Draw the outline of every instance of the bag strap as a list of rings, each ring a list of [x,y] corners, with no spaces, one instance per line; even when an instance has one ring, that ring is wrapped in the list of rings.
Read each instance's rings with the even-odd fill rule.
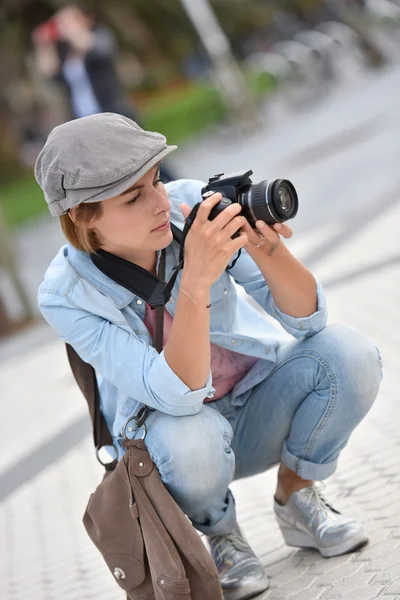
[[[95,447],[100,448],[106,445],[113,445],[113,440],[101,411],[97,410],[97,406],[99,406],[99,392],[96,378],[95,371],[91,365],[82,360],[73,347],[69,344],[65,344],[68,358],[70,366],[76,381],[82,393],[87,401],[93,429],[93,438]]]
[[[100,396],[95,371],[92,366],[81,358],[70,344],[66,344],[66,349],[69,363],[75,379],[88,404],[89,412],[92,424],[93,438],[98,460],[98,452],[104,446],[113,446],[113,441],[112,437],[100,408]],[[162,352],[163,346],[164,314],[164,306],[158,306],[156,310],[155,347],[158,352]],[[139,411],[139,420],[136,425],[139,428],[145,421],[151,412],[155,410],[145,405]],[[165,250],[163,250],[160,259],[158,276],[164,280],[165,275]],[[112,470],[116,467],[117,459],[110,463],[103,464],[107,470]]]

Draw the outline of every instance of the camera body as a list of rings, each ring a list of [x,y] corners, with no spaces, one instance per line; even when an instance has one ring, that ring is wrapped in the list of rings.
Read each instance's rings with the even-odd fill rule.
[[[253,229],[257,220],[262,220],[271,225],[284,222],[294,217],[298,211],[298,200],[297,193],[292,183],[286,179],[264,180],[254,185],[251,179],[252,169],[228,174],[220,173],[210,178],[207,185],[202,188],[202,195],[203,199],[217,192],[222,194],[222,199],[211,211],[209,219],[212,220],[233,202],[238,202],[242,207],[242,215],[246,217]]]

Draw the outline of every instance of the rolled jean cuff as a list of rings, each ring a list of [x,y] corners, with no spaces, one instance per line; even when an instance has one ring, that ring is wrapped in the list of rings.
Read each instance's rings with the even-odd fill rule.
[[[236,511],[234,498],[230,490],[228,490],[226,501],[227,501],[228,505],[224,514],[216,523],[205,525],[192,521],[193,526],[199,531],[207,536],[222,535],[230,533],[234,530],[236,522]]]
[[[307,480],[318,481],[326,479],[334,473],[337,467],[338,458],[328,463],[318,464],[298,457],[294,455],[288,450],[286,442],[284,442],[281,458],[282,462],[301,477]]]

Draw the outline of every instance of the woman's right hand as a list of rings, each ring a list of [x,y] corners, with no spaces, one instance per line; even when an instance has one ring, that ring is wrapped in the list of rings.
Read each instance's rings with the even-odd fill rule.
[[[248,235],[241,230],[239,237],[232,239],[232,235],[238,231],[247,220],[239,214],[242,207],[237,203],[233,203],[222,211],[214,220],[210,221],[208,217],[211,211],[220,201],[222,196],[219,192],[202,201],[185,241],[185,257],[184,272],[190,276],[194,276],[199,285],[210,286],[222,275],[234,254],[248,243]],[[191,212],[191,208],[185,204],[180,204],[185,220]]]

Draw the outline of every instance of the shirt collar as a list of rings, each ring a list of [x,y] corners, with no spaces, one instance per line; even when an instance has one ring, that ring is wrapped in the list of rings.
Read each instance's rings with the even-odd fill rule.
[[[109,297],[119,309],[124,308],[130,304],[139,297],[121,285],[115,282],[96,267],[92,261],[88,253],[77,249],[67,242],[65,254],[66,259],[77,274],[90,283],[101,292]],[[167,264],[166,275],[169,275],[171,258],[167,249]],[[161,253],[157,252],[157,269],[159,262]]]
[[[88,253],[77,249],[70,244],[66,245],[66,258],[69,263],[76,273],[93,285],[97,289],[109,297],[119,309],[127,307],[137,296],[119,284],[110,279],[107,275],[103,274],[93,263]]]

